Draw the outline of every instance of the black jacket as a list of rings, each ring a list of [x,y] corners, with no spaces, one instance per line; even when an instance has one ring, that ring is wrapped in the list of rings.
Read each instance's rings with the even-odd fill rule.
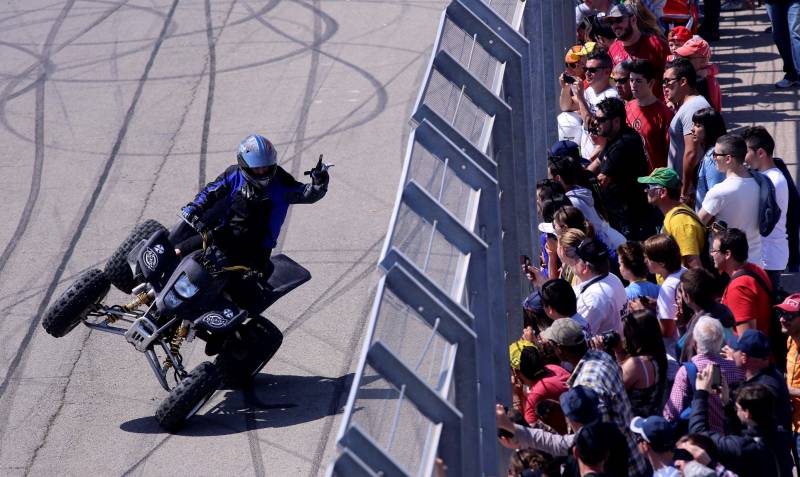
[[[217,227],[214,236],[215,244],[224,250],[229,259],[236,263],[250,259],[260,262],[268,258],[272,248],[276,246],[279,235],[290,206],[294,204],[313,203],[324,197],[327,191],[327,183],[317,185],[300,183],[279,165],[275,176],[267,187],[266,191],[260,192],[249,184],[238,165],[232,165],[200,191],[192,202],[183,208],[183,213],[193,213],[199,216],[207,226]]]
[[[619,133],[608,142],[599,157],[600,163],[599,172],[609,179],[599,194],[607,211],[610,225],[630,240],[643,240],[655,233],[655,229],[653,208],[649,205],[642,185],[637,182],[638,177],[647,176],[648,166],[641,137],[631,127],[623,126]]]
[[[741,435],[725,435],[711,430],[708,424],[708,402],[709,392],[696,389],[692,403],[692,412],[689,424],[689,432],[706,434],[713,440],[718,449],[719,460],[725,467],[743,477],[751,477],[773,476],[788,477],[792,476],[791,467],[791,458],[787,461],[784,457],[789,457],[789,447],[790,443],[785,433],[779,433],[773,429],[763,429],[756,427],[750,427],[744,430]]]

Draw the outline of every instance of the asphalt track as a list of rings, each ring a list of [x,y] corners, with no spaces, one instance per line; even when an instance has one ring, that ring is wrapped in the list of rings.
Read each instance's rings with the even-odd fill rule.
[[[377,277],[376,263],[395,196],[411,111],[445,1],[289,0],[12,1],[0,5],[0,433],[0,475],[239,475],[312,476],[321,474],[334,453],[339,414],[346,399]],[[313,280],[268,309],[268,315],[285,334],[284,345],[249,391],[221,390],[179,435],[163,434],[151,416],[164,395],[141,355],[120,337],[79,328],[60,340],[46,335],[39,324],[44,309],[85,269],[101,266],[134,224],[150,217],[172,225],[179,207],[233,161],[237,141],[254,131],[274,139],[283,167],[297,176],[312,166],[321,152],[335,166],[329,195],[317,205],[294,207],[285,225],[279,248],[312,271]],[[201,347],[188,347],[183,351],[191,367],[204,359]],[[123,295],[112,293],[107,301],[119,302]]]

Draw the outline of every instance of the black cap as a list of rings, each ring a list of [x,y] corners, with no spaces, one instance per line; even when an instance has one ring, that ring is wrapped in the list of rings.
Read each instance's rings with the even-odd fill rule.
[[[610,258],[606,245],[601,241],[597,239],[586,239],[580,243],[576,250],[578,257],[585,262],[594,265],[602,263]]]
[[[619,432],[612,424],[603,422],[595,422],[582,427],[575,440],[575,448],[577,452],[577,456],[585,465],[596,465],[601,463],[608,458],[610,451],[612,438],[614,431]]]

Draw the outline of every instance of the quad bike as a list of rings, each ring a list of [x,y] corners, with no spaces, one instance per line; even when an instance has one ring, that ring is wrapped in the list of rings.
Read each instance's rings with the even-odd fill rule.
[[[207,246],[207,235],[203,235],[203,248],[179,258],[164,226],[152,219],[138,225],[108,261],[104,271],[93,269],[82,274],[48,309],[42,321],[45,331],[55,337],[63,337],[81,322],[92,329],[122,335],[137,351],[142,352],[160,384],[169,394],[158,407],[155,417],[161,427],[170,432],[176,431],[204,405],[222,384],[241,385],[252,379],[273,356],[282,343],[282,334],[267,318],[249,313],[232,301],[225,288],[232,274],[243,273],[255,280],[262,292],[259,310],[263,311],[280,298],[312,278],[307,270],[283,254],[270,257],[275,270],[267,279],[258,280],[257,272],[242,266],[228,266],[223,253],[214,245]],[[204,361],[189,372],[184,366],[180,349],[182,344],[200,338],[206,342],[206,355],[216,355],[214,362]],[[102,303],[112,285],[133,296],[129,303],[113,305]]]

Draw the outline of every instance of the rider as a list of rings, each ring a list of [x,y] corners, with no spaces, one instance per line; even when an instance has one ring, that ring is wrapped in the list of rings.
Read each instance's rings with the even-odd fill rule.
[[[312,184],[302,184],[277,164],[277,154],[274,145],[261,135],[250,135],[241,142],[238,149],[237,164],[229,167],[220,175],[201,190],[194,199],[182,209],[181,214],[197,233],[211,232],[214,244],[223,252],[231,265],[244,265],[261,272],[263,278],[272,274],[271,251],[275,247],[290,204],[313,203],[325,196],[329,180],[328,167],[320,161],[310,172]],[[183,255],[200,247],[200,236],[189,231],[179,225],[171,234],[170,238],[179,254]]]

